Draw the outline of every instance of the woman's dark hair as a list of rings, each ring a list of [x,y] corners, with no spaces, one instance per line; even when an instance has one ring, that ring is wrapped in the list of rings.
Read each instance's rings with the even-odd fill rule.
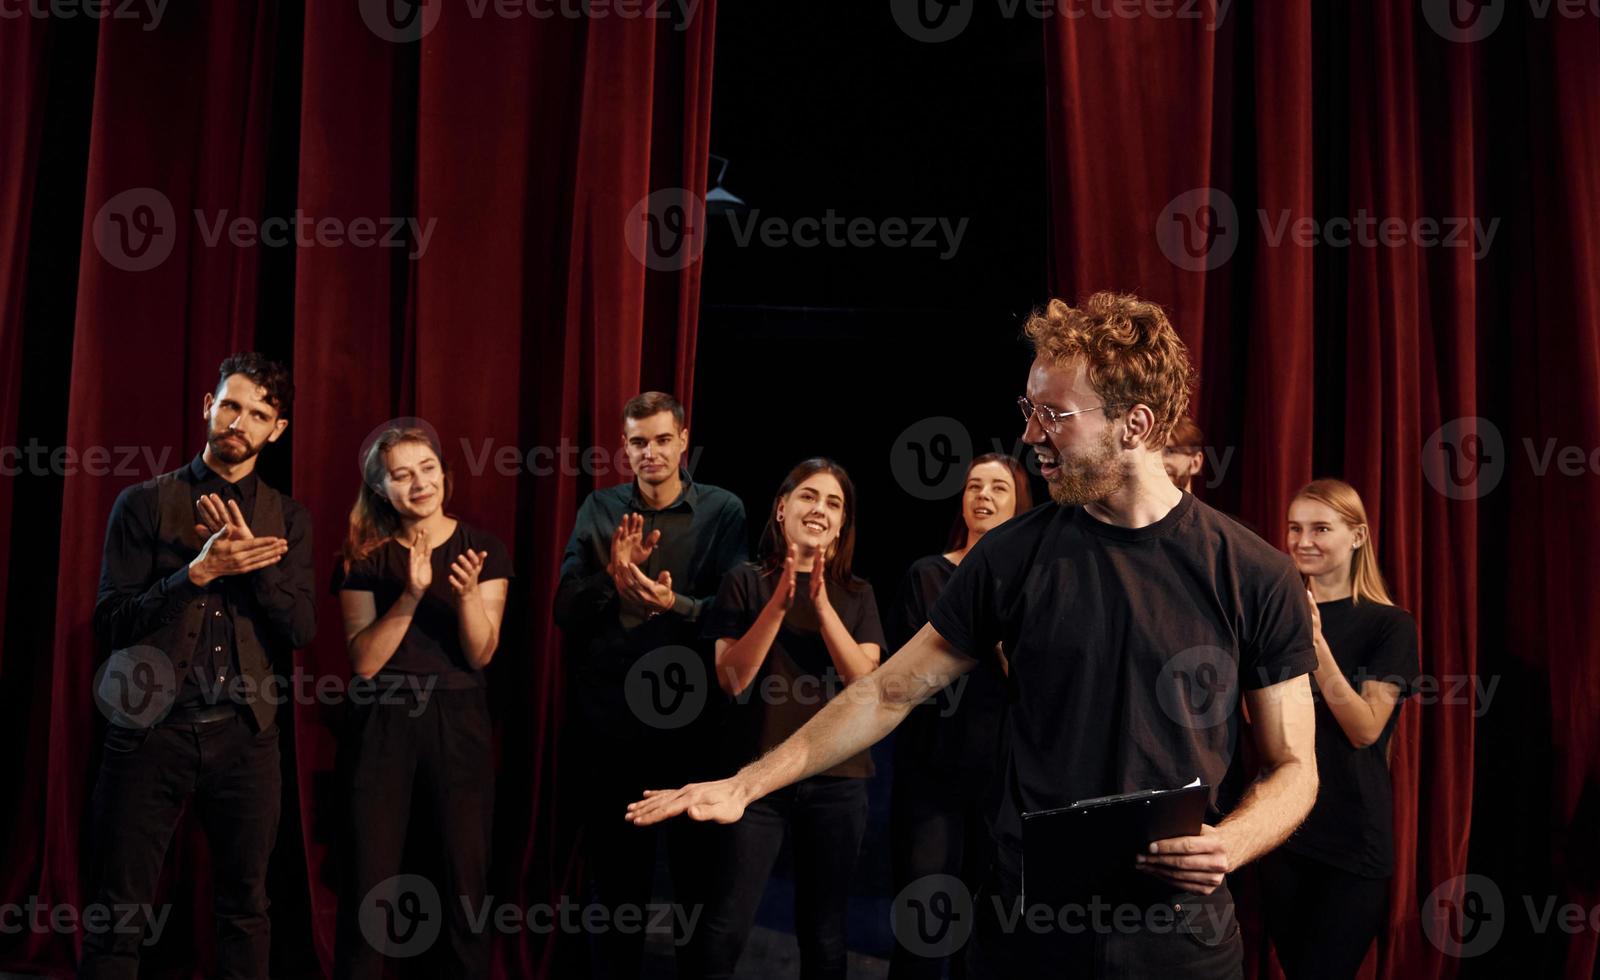
[[[387,455],[392,448],[402,443],[416,443],[429,447],[439,460],[443,473],[443,500],[441,507],[448,505],[453,489],[453,477],[433,436],[424,428],[395,428],[385,430],[373,441],[362,460],[363,481],[349,516],[349,528],[341,551],[347,570],[350,563],[362,559],[380,545],[396,536],[402,528],[401,519],[384,489],[388,474]]]
[[[264,400],[276,409],[280,418],[287,418],[291,411],[294,393],[289,371],[280,364],[257,352],[242,352],[228,356],[219,367],[219,377],[212,394],[220,392],[227,378],[236,374],[242,375],[265,390]]]
[[[992,452],[974,458],[969,464],[962,485],[962,494],[964,498],[966,483],[975,468],[986,463],[1000,463],[1008,469],[1011,475],[1015,500],[1014,518],[1033,507],[1032,491],[1026,470],[1021,462],[1009,454],[998,452]],[[945,551],[954,552],[966,547],[968,530],[964,520],[964,504],[958,508],[948,536]]]
[[[852,566],[855,537],[856,500],[853,484],[844,468],[832,460],[824,457],[814,457],[797,464],[782,481],[774,499],[758,550],[758,563],[765,574],[781,571],[788,552],[788,541],[777,518],[778,503],[815,474],[824,472],[832,474],[838,481],[842,489],[844,518],[839,533],[825,562],[825,571],[830,580],[843,587],[853,589]]]

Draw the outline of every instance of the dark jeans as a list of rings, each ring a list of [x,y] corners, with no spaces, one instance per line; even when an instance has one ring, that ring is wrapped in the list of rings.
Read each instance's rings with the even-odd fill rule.
[[[384,956],[411,957],[429,953],[436,940],[444,942],[438,975],[475,979],[488,975],[490,935],[470,925],[486,903],[494,780],[491,723],[482,689],[459,691],[435,690],[420,703],[410,691],[387,696],[394,702],[350,705],[341,766],[349,789],[345,846],[339,856],[343,866],[334,973],[338,978],[375,978],[382,975]],[[419,790],[441,836],[442,882],[400,873],[414,792]]]
[[[967,976],[984,980],[1007,980],[1014,977],[1045,978],[1185,978],[1189,980],[1235,980],[1242,977],[1243,948],[1231,895],[1225,884],[1207,897],[1180,891],[1137,872],[1130,872],[1126,886],[1103,896],[1088,896],[1071,908],[1021,909],[1016,875],[995,868],[975,900],[975,929],[967,948]]]
[[[91,812],[94,853],[91,872],[93,905],[116,909],[147,908],[154,900],[165,855],[184,808],[190,797],[210,845],[218,978],[266,978],[268,973],[270,926],[266,880],[269,860],[278,830],[281,782],[277,725],[257,733],[241,712],[232,719],[204,724],[164,723],[144,730],[111,726],[106,734]],[[86,931],[80,973],[82,978],[136,978],[147,917],[141,910],[124,929]],[[111,923],[119,923],[123,916],[113,913]]]
[[[709,980],[732,977],[750,932],[763,894],[786,833],[790,835],[795,875],[796,936],[799,942],[802,980],[845,977],[846,962],[846,921],[850,882],[866,825],[868,804],[865,778],[813,776],[750,803],[740,821],[723,829],[724,854],[715,864],[711,906],[705,917],[705,977]]]
[[[1264,922],[1286,976],[1292,980],[1303,978],[1341,978],[1347,980],[1357,974],[1372,942],[1388,918],[1389,879],[1358,876],[1316,860],[1279,849],[1259,861]]]
[[[705,920],[707,864],[715,859],[713,848],[723,828],[694,822],[685,817],[650,827],[637,827],[624,819],[627,804],[640,800],[645,789],[669,788],[690,781],[684,760],[673,758],[680,743],[665,735],[658,741],[663,750],[637,745],[608,745],[593,733],[576,729],[577,790],[582,801],[582,847],[587,893],[583,900],[609,909],[608,921],[625,920],[636,913],[621,910],[644,909],[651,904],[658,848],[664,845],[675,907],[672,923],[695,923],[690,933],[673,935],[678,976],[693,977],[700,973],[701,938],[697,926]],[[604,980],[633,980],[642,976],[645,930],[614,928],[590,934],[588,951],[592,976]]]
[[[989,828],[982,793],[986,778],[980,774],[930,773],[900,767],[897,760],[891,799],[890,842],[894,893],[898,895],[915,881],[934,875],[950,875],[960,879],[972,895],[978,891],[989,862]],[[891,956],[889,980],[936,980],[943,975],[944,964],[948,958],[953,979],[965,976],[964,957],[925,956],[898,941]]]

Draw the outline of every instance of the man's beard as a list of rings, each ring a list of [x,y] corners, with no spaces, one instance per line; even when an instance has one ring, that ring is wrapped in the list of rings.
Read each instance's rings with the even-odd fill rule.
[[[209,446],[216,457],[231,465],[237,465],[255,456],[260,450],[261,446],[250,444],[247,437],[240,433],[225,431],[220,433],[213,433],[209,438]]]
[[[1118,463],[1111,426],[1107,425],[1094,448],[1084,453],[1068,456],[1057,450],[1060,466],[1055,476],[1047,481],[1050,496],[1056,503],[1069,506],[1079,506],[1103,499],[1122,487],[1125,479],[1125,468]]]

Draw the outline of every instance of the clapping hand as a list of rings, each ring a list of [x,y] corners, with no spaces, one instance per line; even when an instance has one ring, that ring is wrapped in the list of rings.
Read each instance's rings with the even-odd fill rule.
[[[478,551],[469,548],[458,555],[452,564],[449,575],[449,581],[455,598],[458,603],[465,601],[477,595],[480,576],[484,567],[487,551]]]

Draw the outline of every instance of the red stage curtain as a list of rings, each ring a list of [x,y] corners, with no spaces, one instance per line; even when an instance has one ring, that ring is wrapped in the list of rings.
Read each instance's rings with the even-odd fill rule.
[[[1135,17],[1052,18],[1046,28],[1054,293],[1076,298],[1101,287],[1137,292],[1168,306],[1201,374],[1193,411],[1219,453],[1234,453],[1213,499],[1278,539],[1290,494],[1315,473],[1346,477],[1364,496],[1395,599],[1419,618],[1423,672],[1445,679],[1483,673],[1480,622],[1502,623],[1518,646],[1494,654],[1547,674],[1551,715],[1544,743],[1554,748],[1551,854],[1560,900],[1594,906],[1595,711],[1600,686],[1590,557],[1599,537],[1594,467],[1574,476],[1535,473],[1521,439],[1588,448],[1600,445],[1600,258],[1594,223],[1600,144],[1600,37],[1591,18],[1534,18],[1510,4],[1494,37],[1463,44],[1432,30],[1417,5],[1356,3],[1314,12],[1308,0],[1240,1],[1202,19]],[[1436,703],[1404,710],[1393,756],[1397,858],[1390,925],[1364,969],[1365,976],[1453,975],[1462,963],[1427,940],[1418,911],[1433,888],[1466,871],[1474,800],[1474,704]],[[1365,215],[1379,218],[1501,221],[1485,259],[1468,249],[1421,246],[1296,247],[1292,230],[1274,243],[1283,220]],[[1503,431],[1504,486],[1480,474],[1477,495],[1455,500],[1434,489],[1422,468],[1424,443],[1445,423],[1481,416]],[[1595,965],[1595,934],[1541,937],[1568,977],[1589,976]],[[1479,513],[1509,498],[1516,524],[1487,534]],[[1250,974],[1278,974],[1260,941],[1252,944]],[[1482,555],[1506,554],[1510,568],[1484,581]],[[1507,915],[1521,915],[1522,896],[1502,877]],[[1504,347],[1508,361],[1483,361],[1480,350]],[[1517,169],[1491,185],[1491,165]],[[1495,148],[1496,134],[1519,149]]]
[[[204,443],[198,401],[227,352],[253,347],[291,358],[299,390],[288,436],[268,470],[312,511],[320,576],[328,575],[358,483],[358,453],[364,436],[388,418],[421,415],[437,428],[457,481],[452,510],[500,535],[513,551],[518,575],[491,681],[501,733],[495,891],[503,901],[548,901],[565,882],[567,858],[553,815],[562,673],[549,610],[560,555],[581,495],[630,477],[615,467],[623,401],[643,387],[669,388],[690,400],[699,263],[648,268],[626,244],[637,206],[655,190],[705,187],[715,3],[701,2],[688,24],[636,17],[509,19],[450,6],[419,41],[392,43],[368,27],[357,4],[307,5],[304,12],[263,1],[169,9],[158,28],[110,17],[100,25],[67,409],[68,446],[148,446],[162,466],[133,476],[67,476],[59,560],[45,563],[57,586],[53,647],[39,653],[38,692],[5,702],[27,705],[24,770],[1,901],[80,902],[80,835],[96,759],[90,623],[106,514],[121,487],[183,463]],[[5,113],[0,161],[0,361],[5,445],[14,441],[30,197],[36,184],[47,33],[60,25],[24,17],[0,36],[0,71],[18,111]],[[296,704],[289,739],[298,778],[287,791],[280,857],[304,845],[306,896],[274,896],[276,905],[308,908],[310,934],[288,938],[287,947],[313,948],[325,970],[332,956],[338,789],[332,781],[336,709]],[[205,241],[219,215],[259,219],[278,185],[297,189],[281,210],[311,219],[413,218],[427,236],[402,249],[307,245],[294,252]],[[164,896],[195,913],[153,957],[175,971],[200,975],[209,955],[209,897],[200,835],[182,831]],[[167,259],[146,270],[107,260],[95,240],[101,206],[130,190],[114,211],[150,205]],[[348,677],[337,601],[321,595],[316,643],[296,656],[301,671]],[[71,936],[24,935],[0,948],[6,966],[66,973],[76,957]],[[526,934],[496,948],[497,976],[542,975],[553,955],[546,938]],[[550,459],[532,449],[600,447],[607,462],[586,468],[582,452]],[[10,480],[4,481],[0,526],[9,531]],[[514,448],[520,462],[497,464],[494,451]],[[298,90],[298,106],[273,101]]]

